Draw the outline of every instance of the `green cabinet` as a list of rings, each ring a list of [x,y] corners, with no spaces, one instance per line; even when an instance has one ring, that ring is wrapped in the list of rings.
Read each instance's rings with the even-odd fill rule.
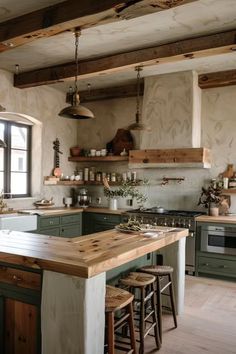
[[[53,236],[64,237],[70,238],[80,236],[82,233],[82,213],[74,213],[72,214],[66,214],[68,215],[63,214],[58,216],[38,216],[38,218],[37,233],[42,234]]]
[[[197,222],[196,249],[196,276],[207,276],[211,277],[224,279],[229,280],[236,280],[236,255],[232,255],[223,253],[218,253],[214,250],[215,251],[208,251],[205,246],[209,241],[211,246],[212,242],[212,237],[218,237],[218,241],[222,237],[224,237],[224,230],[230,230],[230,232],[236,232],[236,225],[234,224],[208,223],[210,222]],[[218,230],[220,233],[220,237],[217,233]],[[224,241],[221,241],[223,248]],[[216,232],[213,231],[216,230]]]
[[[121,215],[114,214],[98,213],[88,212],[84,212],[83,215],[83,235],[85,235],[108,230],[115,228],[114,227],[122,222],[123,216]]]
[[[41,354],[41,337],[40,314],[41,292],[41,272],[12,265],[0,263],[0,347],[0,354],[18,354],[22,353],[27,354]]]

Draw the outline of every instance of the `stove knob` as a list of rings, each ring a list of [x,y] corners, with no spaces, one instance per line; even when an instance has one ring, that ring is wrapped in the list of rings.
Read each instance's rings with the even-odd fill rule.
[[[175,227],[176,226],[175,221],[175,219],[172,219],[171,224],[172,227]]]
[[[165,226],[167,226],[167,219],[165,217],[163,224]]]

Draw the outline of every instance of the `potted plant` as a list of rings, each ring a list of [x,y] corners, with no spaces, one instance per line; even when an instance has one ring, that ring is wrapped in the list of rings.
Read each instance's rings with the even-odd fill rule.
[[[222,192],[222,187],[216,186],[212,183],[207,187],[202,187],[202,191],[198,202],[198,205],[204,205],[205,208],[208,208],[208,211],[209,215],[214,216],[218,216],[219,214],[219,207],[221,203],[222,197],[221,198]]]
[[[147,200],[147,196],[143,193],[139,191],[137,187],[133,184],[133,182],[128,180],[123,182],[122,183],[120,187],[112,190],[106,178],[103,179],[104,189],[104,195],[109,198],[109,208],[112,210],[117,210],[117,198],[121,197],[125,198],[129,197],[132,199],[136,199],[137,203],[141,206]],[[146,179],[143,183],[145,186],[147,183]]]

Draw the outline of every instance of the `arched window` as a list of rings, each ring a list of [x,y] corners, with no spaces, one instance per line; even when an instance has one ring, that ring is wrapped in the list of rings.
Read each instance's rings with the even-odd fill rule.
[[[6,143],[6,147],[0,147],[0,190],[4,190],[5,197],[9,196],[14,198],[21,197],[27,197],[31,195],[31,136],[32,134],[31,125],[0,119],[0,139]]]

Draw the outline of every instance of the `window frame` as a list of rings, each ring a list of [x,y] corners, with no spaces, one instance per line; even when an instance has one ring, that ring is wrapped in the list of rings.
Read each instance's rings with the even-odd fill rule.
[[[14,198],[24,198],[31,197],[31,187],[32,165],[31,157],[32,145],[32,126],[27,124],[20,123],[13,121],[5,120],[0,118],[0,123],[4,124],[4,140],[7,146],[7,147],[3,149],[4,159],[3,169],[4,169],[3,173],[4,179],[3,190],[5,194],[4,197],[5,199]],[[27,177],[26,188],[26,194],[12,194],[11,191],[11,152],[12,148],[11,143],[11,126],[20,127],[27,129],[27,142],[26,149],[16,149],[14,150],[26,151],[27,158],[26,173]]]

